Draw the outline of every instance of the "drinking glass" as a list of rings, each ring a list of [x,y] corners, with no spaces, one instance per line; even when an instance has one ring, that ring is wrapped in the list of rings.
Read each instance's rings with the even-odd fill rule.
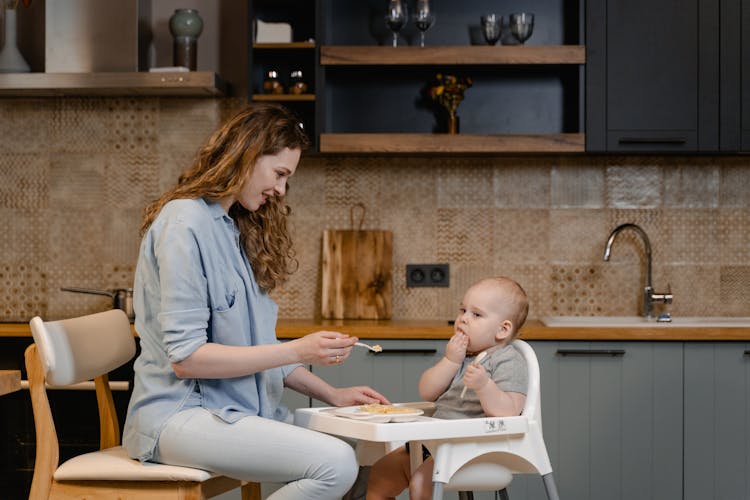
[[[425,47],[425,33],[433,24],[435,20],[435,16],[431,9],[429,0],[418,0],[416,5],[415,22],[417,28],[420,32],[420,47]]]
[[[509,20],[509,24],[512,35],[522,44],[532,35],[534,24],[534,14],[528,13],[515,13],[510,15]]]
[[[385,21],[388,27],[393,34],[393,47],[397,47],[398,43],[398,34],[400,31],[406,24],[408,20],[408,15],[406,2],[401,0],[389,0]]]
[[[502,17],[495,14],[487,14],[480,17],[481,18],[482,33],[487,43],[494,46],[500,37],[501,33]]]

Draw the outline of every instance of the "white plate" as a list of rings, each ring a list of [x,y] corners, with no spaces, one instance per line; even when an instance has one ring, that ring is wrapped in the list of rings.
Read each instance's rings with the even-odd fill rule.
[[[338,408],[332,410],[332,414],[342,417],[358,420],[362,420],[375,423],[396,422],[407,422],[415,420],[424,413],[422,409],[416,408],[410,408],[411,411],[408,412],[388,414],[380,413],[373,413],[361,410],[358,406]]]

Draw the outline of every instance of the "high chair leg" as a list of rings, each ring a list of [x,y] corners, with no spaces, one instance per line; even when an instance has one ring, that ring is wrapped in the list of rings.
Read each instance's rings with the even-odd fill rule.
[[[554,474],[550,473],[542,476],[543,481],[547,494],[548,500],[559,500],[559,496],[554,479],[553,475]]]

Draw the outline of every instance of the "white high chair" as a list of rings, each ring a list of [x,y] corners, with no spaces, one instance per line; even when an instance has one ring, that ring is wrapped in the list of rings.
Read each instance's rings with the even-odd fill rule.
[[[196,500],[208,498],[241,487],[243,500],[260,499],[260,492],[258,483],[246,483],[199,469],[157,464],[144,464],[130,458],[120,443],[120,430],[108,378],[108,372],[128,362],[135,355],[135,341],[127,316],[122,310],[115,310],[59,321],[45,322],[37,316],[30,321],[34,343],[27,348],[25,355],[36,433],[36,455],[34,472],[29,500],[88,498],[125,498],[132,500],[175,499]],[[94,378],[100,422],[100,450],[74,457],[59,466],[59,444],[46,391],[47,386],[68,386],[88,381]]]
[[[427,447],[434,459],[433,480],[433,500],[442,499],[444,489],[464,492],[476,490],[504,490],[512,480],[513,474],[529,473],[541,475],[549,500],[559,500],[558,494],[542,432],[539,365],[534,350],[524,341],[516,338],[512,345],[525,357],[528,373],[528,389],[524,408],[521,415],[516,417],[490,418],[485,419],[486,435],[482,435],[474,430],[466,432],[463,423],[478,419],[459,419],[450,421],[457,424],[455,432],[449,431],[439,438],[413,442],[411,449],[412,469],[421,462],[422,456],[420,443]],[[503,429],[494,429],[498,425],[518,431],[502,433]],[[507,498],[507,492],[502,491],[502,496]]]

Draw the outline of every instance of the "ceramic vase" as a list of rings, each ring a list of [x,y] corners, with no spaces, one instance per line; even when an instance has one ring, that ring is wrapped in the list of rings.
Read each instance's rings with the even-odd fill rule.
[[[6,8],[4,12],[4,44],[0,53],[0,73],[14,73],[29,72],[30,68],[17,47],[17,25],[16,10],[11,8]]]
[[[170,31],[174,39],[173,48],[173,65],[186,67],[193,71],[197,70],[197,40],[203,29],[203,21],[196,9],[176,9],[170,18],[169,23]]]

